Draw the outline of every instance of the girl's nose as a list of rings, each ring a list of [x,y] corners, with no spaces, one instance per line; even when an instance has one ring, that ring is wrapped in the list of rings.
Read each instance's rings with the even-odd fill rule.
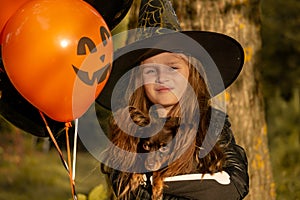
[[[169,79],[168,69],[165,69],[169,67],[159,67],[157,70],[157,80],[156,78],[157,83],[163,83],[168,81]]]

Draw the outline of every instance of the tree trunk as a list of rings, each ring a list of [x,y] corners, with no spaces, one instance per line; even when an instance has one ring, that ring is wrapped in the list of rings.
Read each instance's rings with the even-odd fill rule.
[[[172,0],[175,9],[183,30],[199,30],[212,31],[224,33],[238,40],[244,48],[245,52],[245,63],[243,71],[238,79],[226,92],[227,100],[227,111],[230,117],[233,131],[235,134],[237,142],[246,150],[249,162],[250,190],[249,194],[246,199],[256,200],[275,199],[275,185],[273,180],[268,147],[267,134],[267,127],[265,117],[263,98],[261,93],[258,69],[259,68],[256,64],[258,53],[261,48],[260,23],[259,14],[259,0]]]

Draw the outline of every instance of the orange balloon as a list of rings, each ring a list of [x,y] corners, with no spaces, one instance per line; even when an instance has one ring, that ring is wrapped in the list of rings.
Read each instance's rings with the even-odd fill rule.
[[[20,10],[11,17],[4,29],[2,53],[4,66],[9,78],[20,94],[41,111],[56,121],[67,122],[71,121],[83,115],[94,101],[101,91],[107,81],[111,68],[113,49],[111,34],[104,20],[98,12],[88,4],[81,0],[31,0],[22,6]]]
[[[2,30],[3,30],[5,25],[11,16],[15,13],[17,9],[23,5],[24,3],[28,1],[29,0],[0,0],[0,45],[2,41],[1,39],[2,34]]]

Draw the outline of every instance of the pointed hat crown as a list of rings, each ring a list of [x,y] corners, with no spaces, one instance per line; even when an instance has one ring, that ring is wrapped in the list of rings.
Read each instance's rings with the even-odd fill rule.
[[[138,28],[137,39],[139,40],[151,37],[156,35],[163,34],[164,34],[166,29],[167,29],[175,31],[181,31],[181,30],[177,16],[174,10],[170,1],[168,0],[141,0],[140,10],[139,11],[138,24]]]

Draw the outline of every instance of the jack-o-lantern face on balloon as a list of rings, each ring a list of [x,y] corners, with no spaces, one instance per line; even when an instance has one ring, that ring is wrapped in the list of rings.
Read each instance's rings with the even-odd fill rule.
[[[73,69],[77,76],[74,84],[73,93],[73,111],[75,111],[79,108],[82,103],[81,98],[82,97],[94,100],[101,91],[105,84],[108,78],[112,65],[112,53],[106,53],[113,51],[111,43],[111,36],[107,29],[103,25],[100,29],[100,35],[102,42],[97,47],[93,40],[87,37],[82,37],[79,41],[77,47],[77,55],[80,57],[85,57],[85,60],[81,64],[80,68],[72,64]],[[94,87],[95,91],[88,89]]]
[[[100,84],[106,80],[107,75],[110,71],[111,67],[111,54],[106,55],[104,49],[108,44],[107,40],[111,38],[110,34],[106,28],[102,26],[101,28],[100,26],[100,33],[103,43],[97,47],[101,49],[97,50],[96,44],[89,38],[87,37],[83,37],[79,40],[77,48],[77,55],[81,56],[85,56],[89,54],[91,54],[87,60],[91,60],[93,62],[88,62],[87,66],[88,65],[93,65],[92,66],[96,64],[100,61],[100,65],[102,63],[103,67],[96,71],[92,73],[91,79],[89,76],[89,71],[80,70],[79,68],[73,65],[72,65],[74,70],[81,81],[82,81],[88,85],[94,85],[95,81],[99,84]],[[98,51],[100,54],[100,56],[97,55]],[[87,48],[89,51],[88,53],[86,50]],[[107,47],[110,48],[112,47]]]
[[[112,39],[108,28],[105,22],[101,16],[93,7],[81,0],[54,0],[50,1],[44,0],[31,0],[22,6],[19,12],[15,13],[8,21],[3,31],[3,38],[2,53],[4,66],[8,76],[13,84],[20,94],[32,104],[51,118],[57,121],[67,122],[80,117],[90,106],[101,91],[107,80],[111,68],[113,49]]]

